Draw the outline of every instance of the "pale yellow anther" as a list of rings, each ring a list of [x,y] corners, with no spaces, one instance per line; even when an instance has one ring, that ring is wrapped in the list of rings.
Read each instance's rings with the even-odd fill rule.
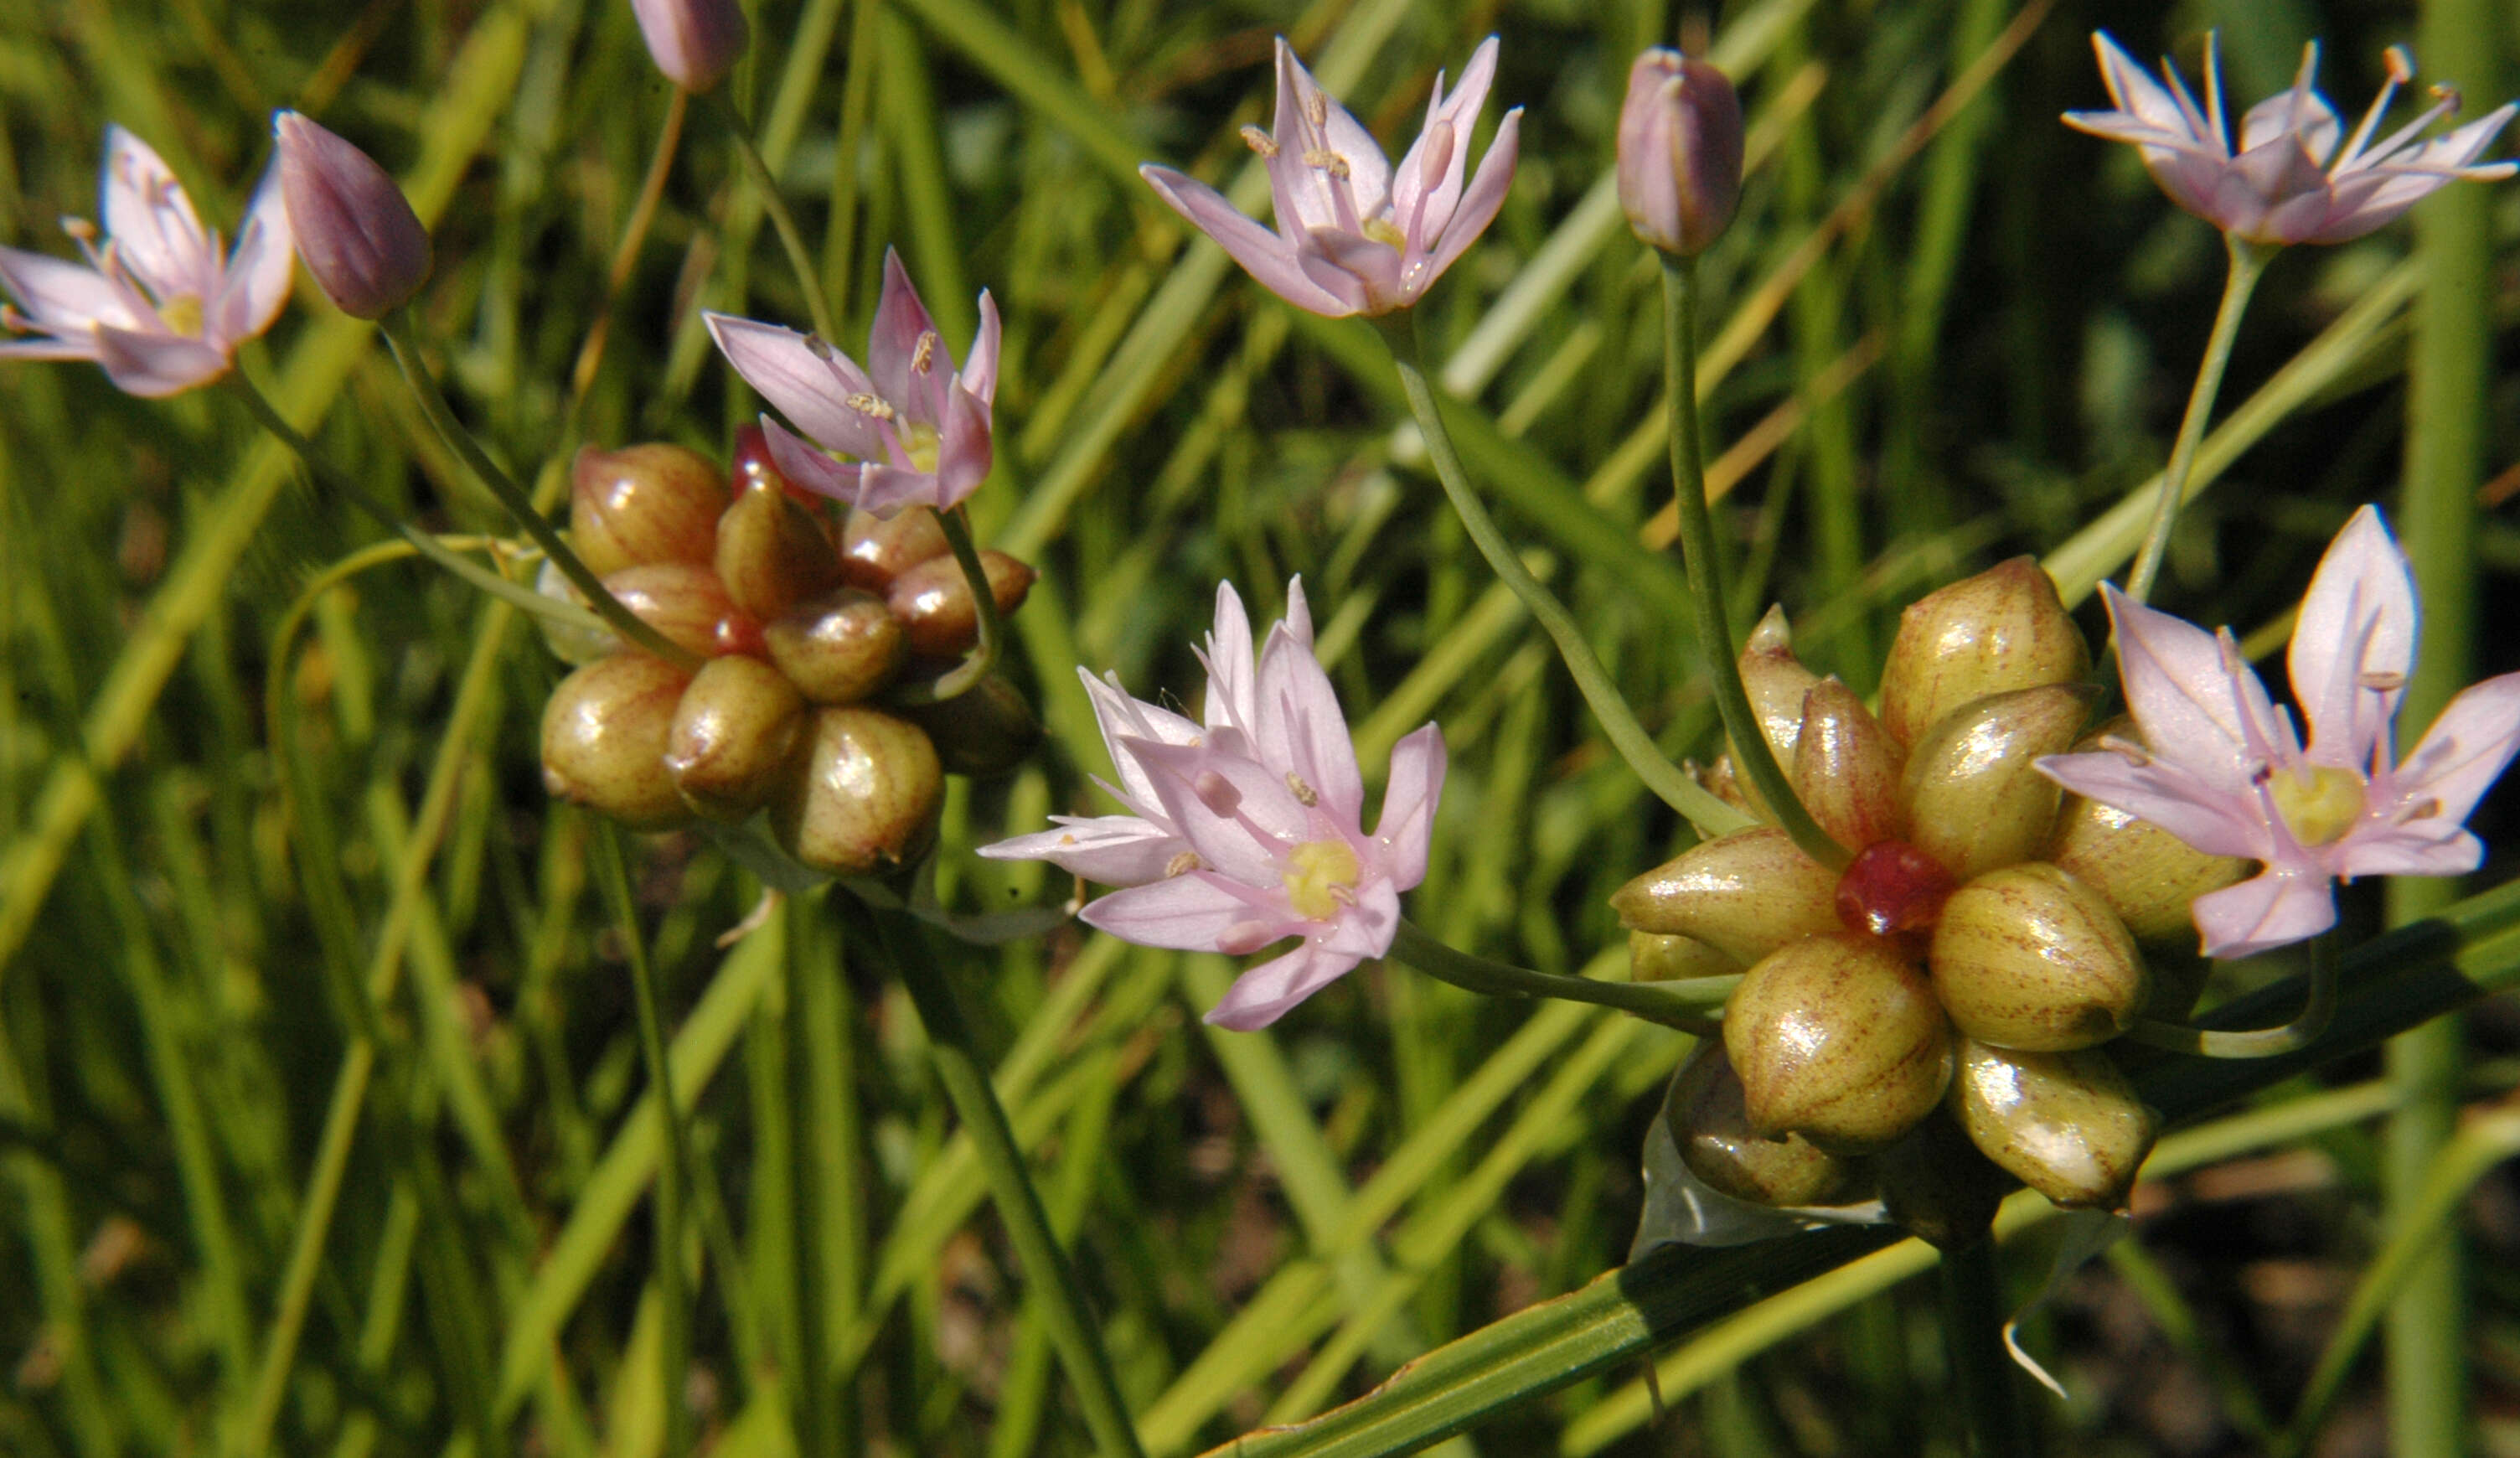
[[[1289,769],[1284,776],[1284,781],[1289,791],[1300,804],[1308,808],[1318,804],[1318,794],[1299,776]]]
[[[2358,679],[2360,686],[2367,690],[2378,693],[2391,693],[2403,689],[2407,681],[2406,674],[2399,672],[2375,670],[2362,672]]]
[[[2402,85],[2409,83],[2413,78],[2415,68],[2410,50],[2402,44],[2388,46],[2384,51],[2384,66],[2392,83]]]
[[[931,371],[935,352],[939,338],[933,330],[922,332],[916,342],[910,367],[913,372],[923,376]]]
[[[1311,149],[1304,154],[1302,159],[1306,165],[1325,171],[1337,178],[1346,181],[1352,174],[1351,167],[1344,158],[1326,149]]]
[[[1240,135],[1250,150],[1264,159],[1275,159],[1280,150],[1273,138],[1265,131],[1256,125],[1246,124],[1240,128]]]
[[[1176,878],[1200,868],[1200,859],[1194,851],[1183,850],[1169,858],[1164,869],[1166,879]]]
[[[1406,234],[1389,218],[1377,217],[1363,221],[1361,231],[1365,237],[1398,251],[1405,251],[1407,245]]]
[[[1292,910],[1310,921],[1332,920],[1341,906],[1355,905],[1354,888],[1363,869],[1353,849],[1344,841],[1328,840],[1300,843],[1287,854],[1282,879]]]
[[[872,418],[889,422],[898,418],[898,412],[891,404],[873,394],[864,392],[853,392],[846,397],[844,403],[849,409]]]
[[[1317,127],[1326,126],[1328,114],[1327,99],[1317,91],[1306,97],[1305,102],[1306,113],[1312,124]]]
[[[2341,839],[2362,817],[2365,805],[2364,779],[2353,771],[2329,766],[2307,766],[2294,772],[2277,772],[2269,783],[2269,792],[2277,812],[2296,840],[2305,846],[2322,846]]]

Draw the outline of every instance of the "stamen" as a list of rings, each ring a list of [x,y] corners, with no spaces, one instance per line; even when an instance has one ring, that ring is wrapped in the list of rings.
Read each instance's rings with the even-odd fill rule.
[[[1327,125],[1328,106],[1326,98],[1319,91],[1313,91],[1304,98],[1305,113],[1314,127],[1323,127]]]
[[[844,402],[847,407],[869,417],[888,422],[898,419],[898,411],[889,403],[875,395],[856,391],[847,396]]]
[[[74,240],[83,243],[94,243],[101,235],[98,226],[88,218],[65,217],[61,224],[64,232]]]
[[[934,353],[938,343],[938,337],[933,330],[922,332],[916,342],[910,368],[915,373],[923,376],[931,372]]]
[[[1306,165],[1328,172],[1333,177],[1344,180],[1351,176],[1351,167],[1343,157],[1324,149],[1312,149],[1303,154],[1302,160]]]
[[[2413,78],[2415,68],[2410,50],[2402,43],[2385,48],[2383,58],[2390,84],[2403,85],[2410,83]]]
[[[1318,805],[1318,795],[1304,780],[1290,769],[1284,776],[1285,784],[1298,802],[1308,808]]]
[[[1172,879],[1200,868],[1201,862],[1196,852],[1190,850],[1182,850],[1169,858],[1164,869],[1165,879]]]
[[[2455,85],[2448,83],[2437,83],[2428,88],[2429,94],[2451,114],[2455,114],[2461,108],[2463,101],[2462,94]]]
[[[834,359],[834,351],[832,345],[818,335],[808,334],[805,338],[805,346],[810,353],[819,360],[828,363]]]
[[[1262,129],[1255,125],[1246,124],[1240,128],[1240,135],[1250,150],[1265,159],[1277,158],[1280,150],[1277,143]]]
[[[2406,803],[2392,817],[2392,824],[2403,826],[2418,820],[2433,819],[2441,816],[2444,807],[2438,797],[2428,797]]]
[[[2152,756],[2143,746],[2136,742],[2114,734],[2104,734],[2098,741],[2098,747],[2102,750],[2116,754],[2128,761],[2134,767],[2140,768],[2152,763]]]
[[[2225,118],[2219,70],[2219,33],[2209,29],[2206,39],[2204,77],[2207,90],[2208,124],[2216,139],[2228,153],[2229,137]]]
[[[2397,692],[2405,687],[2407,680],[2405,673],[2379,670],[2366,670],[2359,676],[2358,681],[2361,687],[2378,693]]]

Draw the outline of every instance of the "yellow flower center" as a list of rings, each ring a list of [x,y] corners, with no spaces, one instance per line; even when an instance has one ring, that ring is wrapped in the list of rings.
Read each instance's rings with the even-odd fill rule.
[[[933,473],[937,468],[941,451],[941,434],[933,426],[917,423],[902,423],[897,426],[901,442],[913,469],[924,473]]]
[[[1407,241],[1406,236],[1396,223],[1387,218],[1376,217],[1363,222],[1361,226],[1364,236],[1398,251],[1405,251]]]
[[[158,313],[163,323],[176,334],[189,337],[200,337],[204,326],[204,311],[202,302],[199,296],[188,293],[176,296],[159,306]]]
[[[2319,846],[2333,843],[2351,829],[2364,811],[2364,779],[2348,769],[2311,765],[2297,772],[2277,772],[2269,787],[2275,808],[2294,837],[2305,846]]]
[[[1287,855],[1282,879],[1293,911],[1311,921],[1327,921],[1333,918],[1342,905],[1353,903],[1353,892],[1362,869],[1354,850],[1342,840],[1324,840],[1299,844]]]

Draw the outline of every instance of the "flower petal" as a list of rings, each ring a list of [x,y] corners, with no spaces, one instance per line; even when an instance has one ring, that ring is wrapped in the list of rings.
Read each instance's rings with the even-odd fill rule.
[[[136,322],[125,307],[120,293],[98,270],[66,260],[0,246],[0,287],[5,287],[35,326],[53,330],[82,330],[99,321],[128,328]]]
[[[772,461],[788,481],[811,492],[853,504],[859,497],[861,467],[838,464],[766,413],[758,418]]]
[[[1508,192],[1518,160],[1518,127],[1522,109],[1516,107],[1506,114],[1474,177],[1446,224],[1440,238],[1431,243],[1428,258],[1404,281],[1413,297],[1422,294],[1491,224]]]
[[[1210,872],[1194,872],[1118,890],[1088,904],[1080,913],[1080,921],[1136,944],[1183,950],[1217,951],[1221,938],[1241,923],[1269,916],[1270,909],[1245,888]]]
[[[1261,651],[1255,687],[1257,717],[1252,729],[1260,759],[1273,769],[1300,777],[1323,808],[1346,827],[1356,827],[1361,819],[1362,782],[1351,734],[1335,693],[1313,652],[1282,626],[1274,629]]]
[[[267,331],[289,299],[296,246],[282,187],[279,159],[276,154],[240,227],[219,298],[207,301],[214,332],[230,345]]]
[[[1357,311],[1355,305],[1311,279],[1296,262],[1292,246],[1245,215],[1212,188],[1174,170],[1148,163],[1139,168],[1142,176],[1169,205],[1227,251],[1255,281],[1290,303],[1326,317],[1343,317]]]
[[[1307,943],[1284,955],[1242,974],[1204,1019],[1207,1024],[1238,1031],[1253,1031],[1270,1025],[1288,1011],[1358,965],[1359,958],[1337,954]]]
[[[207,303],[217,267],[209,237],[171,169],[150,146],[117,124],[108,127],[101,192],[101,223],[129,271],[162,300],[187,293]]]
[[[861,468],[856,504],[880,518],[889,519],[905,509],[920,506],[942,510],[951,504],[942,495],[938,475],[871,462]]]
[[[2209,853],[2264,859],[2274,854],[2274,838],[2254,792],[2226,790],[2159,756],[2139,765],[2113,751],[2045,756],[2035,764],[2041,772],[2069,791],[2160,827],[2193,848]]]
[[[2335,912],[2331,883],[2325,875],[2271,870],[2251,880],[2197,897],[2190,908],[2202,935],[2204,955],[2227,959],[2243,957],[2316,936],[2335,923]]]
[[[1045,860],[1076,876],[1102,885],[1125,888],[1149,884],[1163,879],[1174,856],[1188,848],[1187,843],[1160,826],[1135,816],[1076,817],[1053,817],[1057,828],[981,846],[976,853],[991,860]]]
[[[954,373],[953,361],[894,249],[886,249],[884,276],[867,351],[867,370],[878,395],[922,424],[936,425],[944,419],[945,385]],[[922,338],[928,340],[928,369],[922,373],[913,371]]]
[[[984,289],[978,299],[979,325],[968,355],[959,374],[959,385],[985,405],[993,404],[999,366],[1001,332],[1000,314],[989,291]]]
[[[1230,582],[1220,580],[1216,592],[1213,623],[1200,656],[1209,677],[1201,716],[1210,729],[1231,726],[1251,733],[1257,721],[1256,702],[1253,696],[1254,651],[1248,618],[1242,604]]]
[[[102,326],[97,327],[98,362],[117,387],[138,397],[156,398],[179,393],[217,379],[231,364],[227,353],[194,338]]]
[[[2365,767],[2397,700],[2397,689],[2412,669],[2419,619],[2411,570],[2374,508],[2365,504],[2349,522],[2324,553],[2303,599],[2286,660],[2293,692],[2308,720],[2311,751],[2324,762]]]
[[[2139,605],[2105,583],[2102,590],[2120,646],[2121,674],[2129,705],[2153,754],[2187,768],[2227,791],[2245,790],[2251,768],[2239,705],[2239,689],[2215,636],[2170,615]]]
[[[1382,851],[1384,869],[1395,890],[1408,890],[1424,880],[1434,815],[1447,770],[1447,750],[1438,725],[1431,722],[1402,739],[1393,749],[1379,819],[1373,837]]]
[[[939,441],[933,507],[945,511],[968,498],[986,481],[993,465],[993,436],[990,405],[958,385],[945,391],[946,404]]]
[[[2392,787],[2403,804],[2431,804],[2431,813],[2421,818],[2463,823],[2481,797],[2520,751],[2520,672],[2492,678],[2461,691],[2441,712],[2416,748],[2392,777]]]
[[[806,435],[823,446],[862,460],[888,461],[887,439],[867,415],[847,405],[851,393],[875,394],[873,382],[842,354],[797,331],[707,310],[702,317],[723,355],[742,378]]]

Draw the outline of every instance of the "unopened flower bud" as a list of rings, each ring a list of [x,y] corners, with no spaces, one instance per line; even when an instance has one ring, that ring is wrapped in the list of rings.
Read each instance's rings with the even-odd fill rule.
[[[878,597],[853,589],[845,588],[801,603],[764,625],[764,642],[771,659],[809,701],[827,705],[853,703],[873,695],[890,681],[907,658],[907,640],[900,622]]]
[[[1729,227],[1737,206],[1744,161],[1744,134],[1738,96],[1732,82],[1717,68],[1659,47],[1642,53],[1632,67],[1618,126],[1616,175],[1622,207],[1639,239],[1666,252],[1688,255],[1700,252]]]
[[[2046,858],[2073,874],[2106,900],[2139,942],[2194,941],[2195,932],[2189,905],[2198,896],[2234,884],[2250,873],[2250,862],[2238,857],[2213,855],[2194,849],[2168,832],[2117,808],[2069,794],[2063,799]],[[2140,747],[2133,721],[2122,717],[2074,747],[2078,752],[2104,750],[2111,739]]]
[[[2004,1048],[2043,1052],[2075,1050],[2107,1041],[2129,1027],[2150,997],[2149,978],[2131,934],[2099,895],[2052,864],[2032,861],[1989,872],[1960,888],[1947,901],[1934,932],[1930,963],[1935,991],[1956,1027],[1970,1037]]]
[[[1746,965],[1798,938],[1837,930],[1834,902],[1836,876],[1802,853],[1784,831],[1772,827],[1755,827],[1695,845],[1665,865],[1632,879],[1608,899],[1629,930],[1691,936]]]
[[[667,561],[625,568],[606,575],[604,585],[630,612],[677,646],[701,657],[762,652],[761,624],[736,606],[716,572],[708,567]]]
[[[927,840],[941,797],[941,767],[931,743],[920,728],[883,712],[853,706],[813,709],[801,772],[771,798],[772,828],[782,846],[802,864],[837,875],[857,875],[900,864],[914,857]]]
[[[899,713],[926,731],[946,772],[990,780],[1010,773],[1027,758],[1043,739],[1040,721],[1020,690],[998,674],[991,673],[952,700],[901,707]]]
[[[1880,719],[1894,738],[1912,748],[1942,718],[1978,698],[2036,687],[2070,684],[2082,680],[2090,665],[2088,645],[2062,606],[2052,580],[2034,559],[2021,556],[1939,590],[1907,607],[1880,678]]]
[[[282,191],[298,252],[324,293],[345,312],[361,319],[377,320],[411,298],[430,274],[431,252],[429,237],[395,181],[359,148],[294,111],[282,111],[274,116]]]
[[[2157,1120],[2105,1052],[2033,1053],[2009,1051],[1963,1039],[1949,1104],[1957,1120],[1987,1158],[2061,1207],[2120,1207],[2156,1134]]]
[[[892,614],[902,621],[914,656],[947,660],[968,652],[976,644],[978,629],[976,606],[959,561],[950,555],[914,566],[895,578],[885,597]],[[1030,567],[1004,553],[984,549],[978,555],[1001,619],[1017,610],[1037,575]]]
[[[2047,844],[2062,791],[2035,768],[2037,759],[2072,745],[2087,718],[2095,691],[2078,684],[2038,687],[1977,699],[1934,724],[1912,749],[1903,772],[1902,797],[1908,812],[1909,841],[1943,864],[1958,882],[1965,883],[1986,871],[2029,859]]]
[[[1748,701],[1780,768],[1790,777],[1795,766],[1801,725],[1809,691],[1820,682],[1819,676],[1799,661],[1792,652],[1789,625],[1780,606],[1772,606],[1750,634],[1737,661]],[[1732,773],[1729,762],[1719,765],[1742,802],[1765,818],[1769,813],[1751,786]]]
[[[577,669],[556,687],[545,707],[541,729],[543,773],[551,794],[589,807],[636,830],[663,830],[686,824],[692,818],[663,761],[676,706],[692,677],[681,668],[647,654],[621,653]]]
[[[1741,1082],[1752,1126],[1773,1136],[1797,1132],[1825,1150],[1864,1153],[1896,1141],[1936,1107],[1950,1078],[1952,1031],[1923,971],[1881,940],[1839,934],[1797,939],[1752,966],[1727,1005],[1723,1025],[1725,1049]]]
[[[1932,1112],[1910,1133],[1871,1161],[1886,1214],[1908,1232],[1947,1252],[1964,1248],[1987,1234],[2012,1180],[1980,1153],[1945,1108]]]
[[[951,546],[933,511],[909,509],[887,518],[852,506],[845,515],[839,537],[839,549],[848,584],[878,594],[886,593],[896,577],[922,563],[951,555]]]
[[[1799,1136],[1771,1139],[1750,1126],[1742,1087],[1719,1043],[1702,1043],[1677,1077],[1665,1107],[1666,1125],[1686,1166],[1700,1180],[1724,1195],[1765,1207],[1793,1207],[1845,1204],[1856,1197],[1862,1168],[1857,1162],[1822,1151]]]
[[[1632,980],[1640,982],[1681,980],[1731,975],[1744,970],[1740,962],[1706,943],[1685,935],[1633,931],[1628,934]]]
[[[713,658],[695,675],[681,697],[673,718],[664,759],[683,799],[702,815],[725,821],[740,821],[761,806],[788,776],[805,724],[806,706],[794,686],[772,665],[747,656]]]
[[[1833,675],[1816,684],[1808,693],[1789,776],[1794,791],[1817,824],[1841,845],[1860,848],[1900,836],[1902,829],[1899,790],[1903,752],[1851,690]]]
[[[601,577],[628,567],[666,562],[706,565],[713,561],[718,520],[729,504],[726,480],[710,461],[686,447],[658,442],[602,451],[591,445],[581,448],[572,461],[570,535],[581,560]]]
[[[736,0],[631,0],[647,47],[659,70],[684,90],[698,95],[715,87],[741,55],[748,40],[748,26]]]
[[[764,622],[778,616],[800,602],[832,590],[840,584],[840,565],[830,539],[814,514],[779,490],[757,487],[743,491],[718,522],[713,566],[737,606]]]

